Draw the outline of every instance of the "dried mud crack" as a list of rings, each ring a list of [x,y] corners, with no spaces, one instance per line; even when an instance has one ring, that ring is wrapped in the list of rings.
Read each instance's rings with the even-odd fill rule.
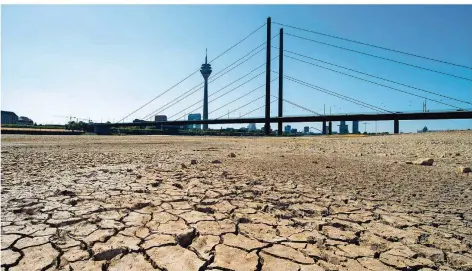
[[[226,138],[147,136],[113,137],[78,136],[74,137],[2,135],[2,157],[1,270],[294,270],[298,271],[347,270],[472,270],[472,174],[460,169],[472,166],[472,133],[468,132],[349,138],[331,137],[300,138]],[[433,159],[432,166],[409,162]]]

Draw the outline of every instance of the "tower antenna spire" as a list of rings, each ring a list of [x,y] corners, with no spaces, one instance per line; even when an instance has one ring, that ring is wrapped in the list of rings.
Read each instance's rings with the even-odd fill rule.
[[[207,47],[206,49],[205,62],[201,67],[200,71],[204,79],[204,89],[203,110],[203,120],[208,120],[208,79],[212,72],[211,64],[208,63],[207,58]],[[208,130],[208,124],[203,124],[203,130]]]

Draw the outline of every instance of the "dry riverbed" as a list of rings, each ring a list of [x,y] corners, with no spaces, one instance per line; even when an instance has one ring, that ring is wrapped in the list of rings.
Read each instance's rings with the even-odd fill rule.
[[[472,270],[472,173],[459,173],[459,166],[472,167],[472,132],[455,132],[371,137],[249,138],[143,136],[112,137],[86,136],[36,136],[2,135],[1,240],[1,270],[212,270],[429,270]],[[432,167],[406,162],[425,158],[435,159]]]

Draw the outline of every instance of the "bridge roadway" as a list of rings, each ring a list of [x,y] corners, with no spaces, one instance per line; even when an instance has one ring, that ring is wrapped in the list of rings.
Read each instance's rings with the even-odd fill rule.
[[[316,122],[343,121],[394,121],[395,131],[397,133],[399,132],[399,120],[429,120],[452,119],[472,119],[472,111],[445,111],[441,112],[434,112],[398,113],[364,114],[334,115],[302,116],[271,117],[269,122],[274,123],[282,122],[283,123],[310,122]],[[249,123],[265,123],[265,117],[260,117],[258,118],[217,119],[203,120],[164,121],[164,122],[147,121],[143,122],[111,123],[96,123],[92,124],[96,132],[106,130],[111,127],[141,126],[141,127],[154,125],[177,126],[193,124],[226,124]]]

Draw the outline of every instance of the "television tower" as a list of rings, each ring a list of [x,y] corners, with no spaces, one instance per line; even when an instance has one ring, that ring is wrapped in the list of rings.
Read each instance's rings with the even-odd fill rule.
[[[208,79],[212,71],[211,65],[207,62],[207,49],[206,51],[205,62],[201,67],[200,71],[204,79],[204,90],[203,109],[203,120],[207,120],[208,118]],[[203,130],[208,130],[208,124],[203,124]]]

